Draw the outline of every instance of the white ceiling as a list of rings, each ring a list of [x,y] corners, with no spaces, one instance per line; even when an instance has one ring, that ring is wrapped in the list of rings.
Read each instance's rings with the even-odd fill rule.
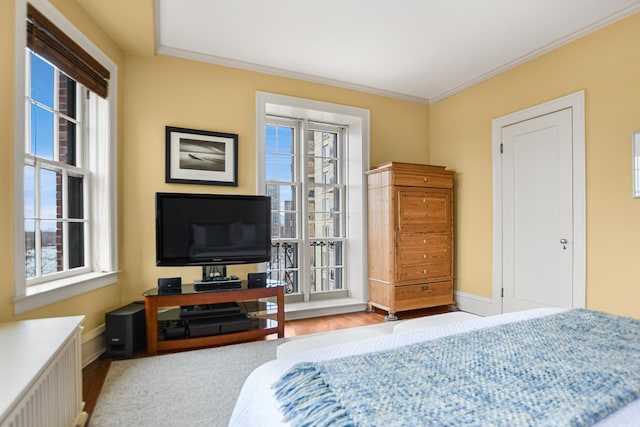
[[[157,52],[165,54],[328,84],[425,103],[432,103],[630,14],[640,10],[640,0],[283,0],[156,0],[156,33]]]

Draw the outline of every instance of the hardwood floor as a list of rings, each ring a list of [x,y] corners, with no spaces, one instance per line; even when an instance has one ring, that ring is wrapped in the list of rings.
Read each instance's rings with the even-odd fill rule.
[[[285,322],[285,337],[297,336],[355,327],[384,323],[385,311],[376,310],[372,313],[360,312],[290,321]],[[85,403],[85,410],[89,415],[89,423],[112,360],[104,355],[83,369],[83,395]],[[444,313],[448,311],[447,306],[396,313],[400,320]],[[142,355],[136,357],[146,357]]]
[[[285,337],[297,336],[342,329],[382,323],[385,322],[386,311],[376,309],[373,313],[363,312],[358,312],[332,316],[317,317],[292,321],[285,322]],[[448,308],[445,306],[397,313],[399,320],[420,317],[448,312]]]

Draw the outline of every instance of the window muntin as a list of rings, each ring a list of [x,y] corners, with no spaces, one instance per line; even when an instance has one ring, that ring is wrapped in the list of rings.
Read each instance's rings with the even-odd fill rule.
[[[281,283],[285,283],[285,292],[289,294],[296,294],[300,293],[299,278],[299,249],[300,245],[299,230],[300,217],[298,200],[301,193],[301,184],[299,180],[297,152],[297,136],[298,130],[295,122],[276,120],[266,127],[265,165],[266,177],[266,194],[271,197],[272,211],[272,253],[268,271],[269,279]]]
[[[297,119],[268,118],[265,132],[265,170],[267,195],[272,196],[272,214],[274,221],[272,236],[272,259],[267,268],[269,279],[286,284],[286,292],[290,294],[310,294],[344,290],[343,278],[345,230],[343,209],[345,195],[344,174],[342,165],[344,130],[341,126],[320,124]],[[304,195],[304,204],[296,203],[303,198],[297,195]],[[303,143],[298,135],[305,135]]]
[[[82,117],[84,105],[82,101],[91,95],[86,89],[64,74],[52,64],[27,49],[25,110],[28,126],[25,141],[24,170],[24,197],[25,255],[25,274],[27,286],[74,275],[86,273],[91,270],[87,264],[89,245],[87,229],[90,225],[88,213],[85,202],[88,198],[89,187],[85,184],[89,178],[89,171],[83,167],[85,162],[81,155],[86,132],[78,132],[78,128],[87,127]]]
[[[318,293],[342,290],[344,284],[343,277],[344,253],[342,249],[345,239],[344,228],[344,217],[342,209],[344,205],[345,189],[341,160],[343,151],[342,147],[344,130],[337,126],[323,125],[309,122],[306,133],[308,162],[306,189],[307,187],[307,209],[309,221],[308,229],[310,280],[310,293]]]

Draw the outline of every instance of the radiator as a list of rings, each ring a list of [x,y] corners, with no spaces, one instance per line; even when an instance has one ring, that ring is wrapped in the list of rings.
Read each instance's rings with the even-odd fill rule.
[[[12,404],[7,416],[0,419],[0,427],[61,427],[84,426],[87,420],[87,413],[83,412],[82,389],[81,342],[80,332],[81,328],[78,323],[67,332],[67,336],[55,349],[49,356],[46,362],[39,369],[34,367],[32,372],[37,372],[23,390],[16,391],[17,398]],[[54,320],[61,319],[66,320],[83,317],[77,316],[73,318],[41,319],[30,321],[41,323],[42,332],[51,334],[59,333],[64,336],[63,330],[58,327],[62,325]],[[37,339],[25,337],[23,329],[22,334],[16,334],[16,338],[31,341]],[[31,348],[33,352],[43,352],[43,347],[37,345]],[[25,364],[30,363],[28,356],[23,360]],[[44,355],[40,355],[38,363],[44,359]],[[63,322],[68,327],[74,323]],[[32,332],[33,327],[27,329]],[[46,320],[53,321],[47,324]]]

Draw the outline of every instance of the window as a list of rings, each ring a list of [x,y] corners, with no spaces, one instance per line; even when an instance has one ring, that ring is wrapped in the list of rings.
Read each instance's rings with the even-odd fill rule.
[[[310,274],[310,292],[317,293],[346,290],[342,272],[345,264],[343,247],[346,242],[344,200],[347,195],[344,180],[344,147],[347,130],[345,126],[322,124],[304,120],[303,125],[306,130],[306,155],[308,159],[306,174],[307,213],[308,223],[306,238],[310,246],[309,262]]]
[[[368,166],[368,111],[354,108],[271,94],[258,93],[257,114],[258,192],[263,192],[272,198],[272,259],[265,267],[270,281],[285,284],[288,302],[321,300],[356,300],[363,303],[366,298],[366,199],[364,181],[364,172]]]
[[[45,60],[29,50],[26,67],[27,73],[26,116],[29,124],[25,141],[24,190],[25,261],[27,286],[72,274],[86,273],[89,250],[88,229],[90,225],[85,204],[89,191],[89,172],[84,161],[86,126],[83,115],[86,106],[83,101],[92,94]]]
[[[268,266],[268,280],[286,284],[285,293],[290,294],[300,294],[299,278],[301,261],[300,257],[301,231],[299,226],[301,213],[299,200],[302,193],[299,166],[300,161],[298,157],[299,127],[295,120],[278,120],[271,118],[265,130],[266,134],[265,159],[265,194],[271,197],[272,225],[271,229],[272,239],[272,252],[271,261]]]
[[[54,9],[46,3],[36,1],[38,8],[23,3],[27,25],[27,45],[17,46],[16,60],[24,64],[24,73],[16,76],[17,96],[26,108],[16,112],[16,212],[15,253],[25,255],[17,258],[15,272],[16,314],[115,282],[116,259],[115,252],[115,151],[113,125],[116,112],[108,92],[115,88],[115,66],[94,46],[85,41],[82,47],[70,38],[74,35],[80,40],[87,40]]]
[[[268,117],[266,128],[265,166],[266,176],[266,194],[272,198],[272,260],[266,269],[270,280],[286,284],[286,292],[290,294],[331,292],[345,290],[343,276],[345,232],[343,206],[346,195],[343,169],[343,153],[345,127],[341,126],[316,123],[311,121]],[[300,135],[306,135],[305,141],[301,140]]]

